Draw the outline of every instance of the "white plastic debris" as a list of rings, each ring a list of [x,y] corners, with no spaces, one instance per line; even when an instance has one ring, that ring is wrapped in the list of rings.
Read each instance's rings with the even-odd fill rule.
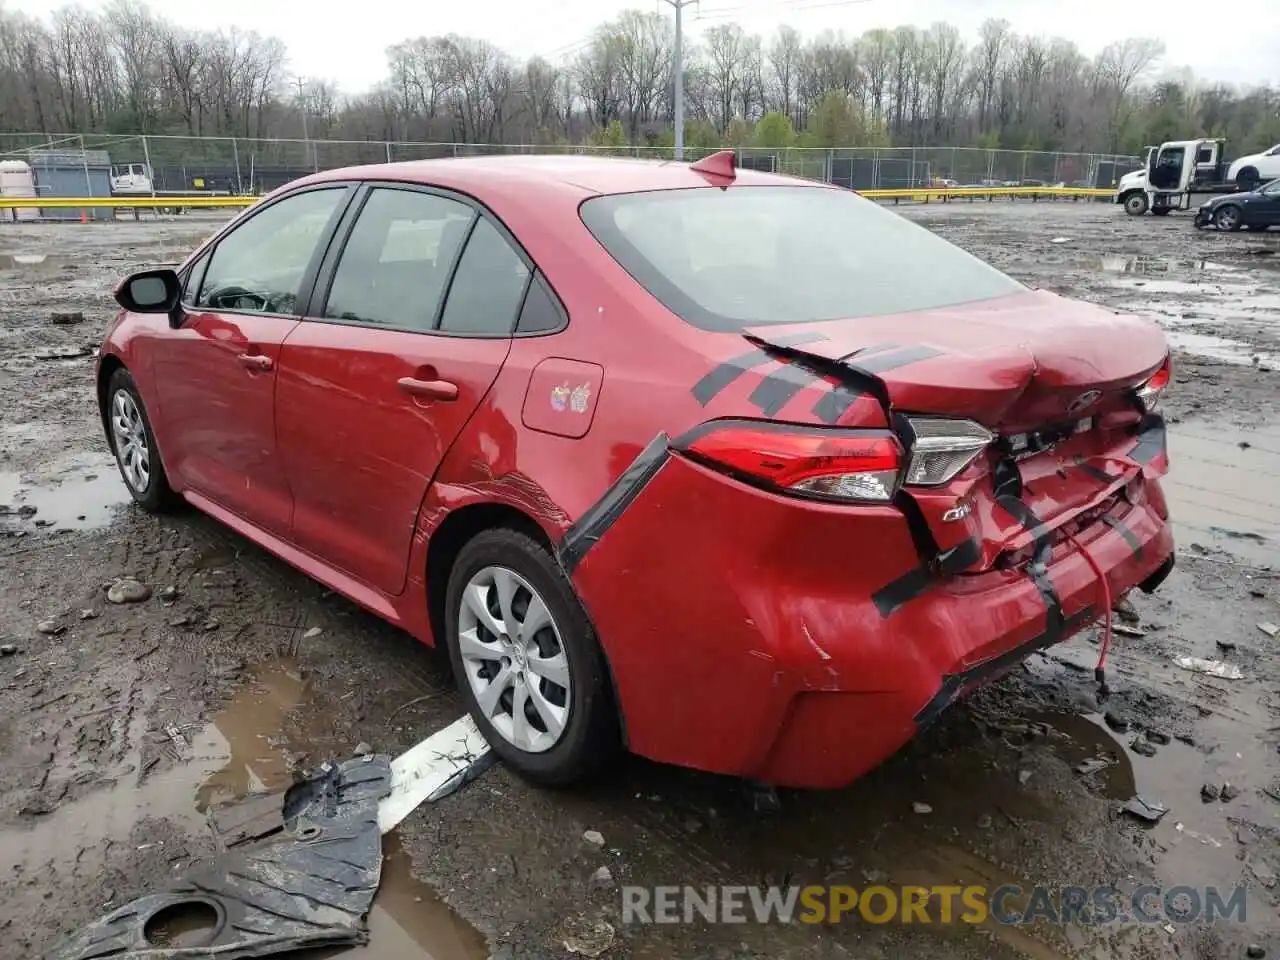
[[[462,776],[491,749],[468,713],[394,759],[391,765],[392,776],[391,791],[380,803],[378,811],[379,828],[384,834],[395,827],[411,812],[434,795],[449,781]]]
[[[1260,630],[1270,637],[1275,638],[1280,632],[1280,628],[1275,624],[1268,622],[1261,622],[1257,624],[1259,630]]]
[[[1235,680],[1243,679],[1243,674],[1238,666],[1217,660],[1209,660],[1201,658],[1184,656],[1174,658],[1175,664],[1186,670],[1226,679]]]

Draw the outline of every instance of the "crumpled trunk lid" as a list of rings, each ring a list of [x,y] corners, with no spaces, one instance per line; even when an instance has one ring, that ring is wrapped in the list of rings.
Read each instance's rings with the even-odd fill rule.
[[[1159,369],[1169,351],[1161,330],[1149,321],[1039,290],[1013,296],[911,315],[880,317],[806,325],[804,331],[819,338],[803,343],[804,352],[872,374],[886,385],[894,410],[969,418],[1002,432],[1031,429],[1075,415],[1070,406],[1086,391],[1102,391],[1092,406],[1104,410],[1127,404],[1127,391]],[[750,333],[764,340],[796,333],[796,326],[754,328]]]
[[[917,415],[974,420],[996,435],[993,444],[955,480],[936,488],[906,487],[899,502],[923,545],[929,541],[959,569],[980,570],[1029,554],[1028,548],[1081,515],[1095,519],[1144,466],[1149,476],[1163,474],[1163,424],[1146,423],[1132,392],[1165,364],[1169,353],[1163,333],[1152,322],[1040,291],[913,315],[829,322],[804,327],[805,342],[781,349],[775,357],[822,377],[829,392],[811,407],[812,420],[846,426],[902,426],[900,418]],[[1145,428],[1149,438],[1159,435],[1159,453],[1143,466],[1130,456]],[[770,352],[771,336],[795,338],[798,331],[792,326],[753,329],[748,336]],[[796,404],[777,418],[803,422],[808,405]]]

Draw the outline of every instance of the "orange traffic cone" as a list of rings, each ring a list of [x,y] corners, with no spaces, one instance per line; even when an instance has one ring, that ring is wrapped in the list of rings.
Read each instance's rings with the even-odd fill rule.
[[[87,224],[89,221],[87,210],[82,209],[80,213],[80,222],[83,224]]]

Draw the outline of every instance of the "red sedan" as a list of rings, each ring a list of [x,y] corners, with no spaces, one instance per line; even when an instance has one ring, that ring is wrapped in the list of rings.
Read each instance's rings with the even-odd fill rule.
[[[1159,478],[1167,469],[1163,421],[1154,408],[1171,374],[1166,339],[1152,323],[1026,287],[906,219],[844,189],[737,169],[725,153],[693,165],[564,157],[456,159],[333,170],[289,184],[230,222],[176,270],[144,271],[120,284],[121,311],[99,353],[98,392],[105,429],[134,500],[153,511],[183,499],[426,643],[444,645],[472,716],[503,760],[534,781],[563,782],[583,777],[622,746],[649,758],[791,786],[841,786],[878,764],[964,692],[1100,618],[1133,586],[1153,591],[1173,567],[1173,543]]]

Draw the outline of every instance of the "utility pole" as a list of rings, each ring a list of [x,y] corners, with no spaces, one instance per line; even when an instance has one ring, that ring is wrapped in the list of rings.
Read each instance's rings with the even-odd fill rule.
[[[298,92],[298,103],[301,116],[303,140],[304,140],[304,156],[311,153],[308,130],[307,111],[307,106],[304,94],[305,82],[302,77],[295,77],[294,82]]]
[[[674,132],[675,160],[684,160],[684,97],[683,58],[683,22],[682,12],[685,7],[695,4],[699,0],[663,0],[675,9],[675,32],[673,66],[674,102]]]

